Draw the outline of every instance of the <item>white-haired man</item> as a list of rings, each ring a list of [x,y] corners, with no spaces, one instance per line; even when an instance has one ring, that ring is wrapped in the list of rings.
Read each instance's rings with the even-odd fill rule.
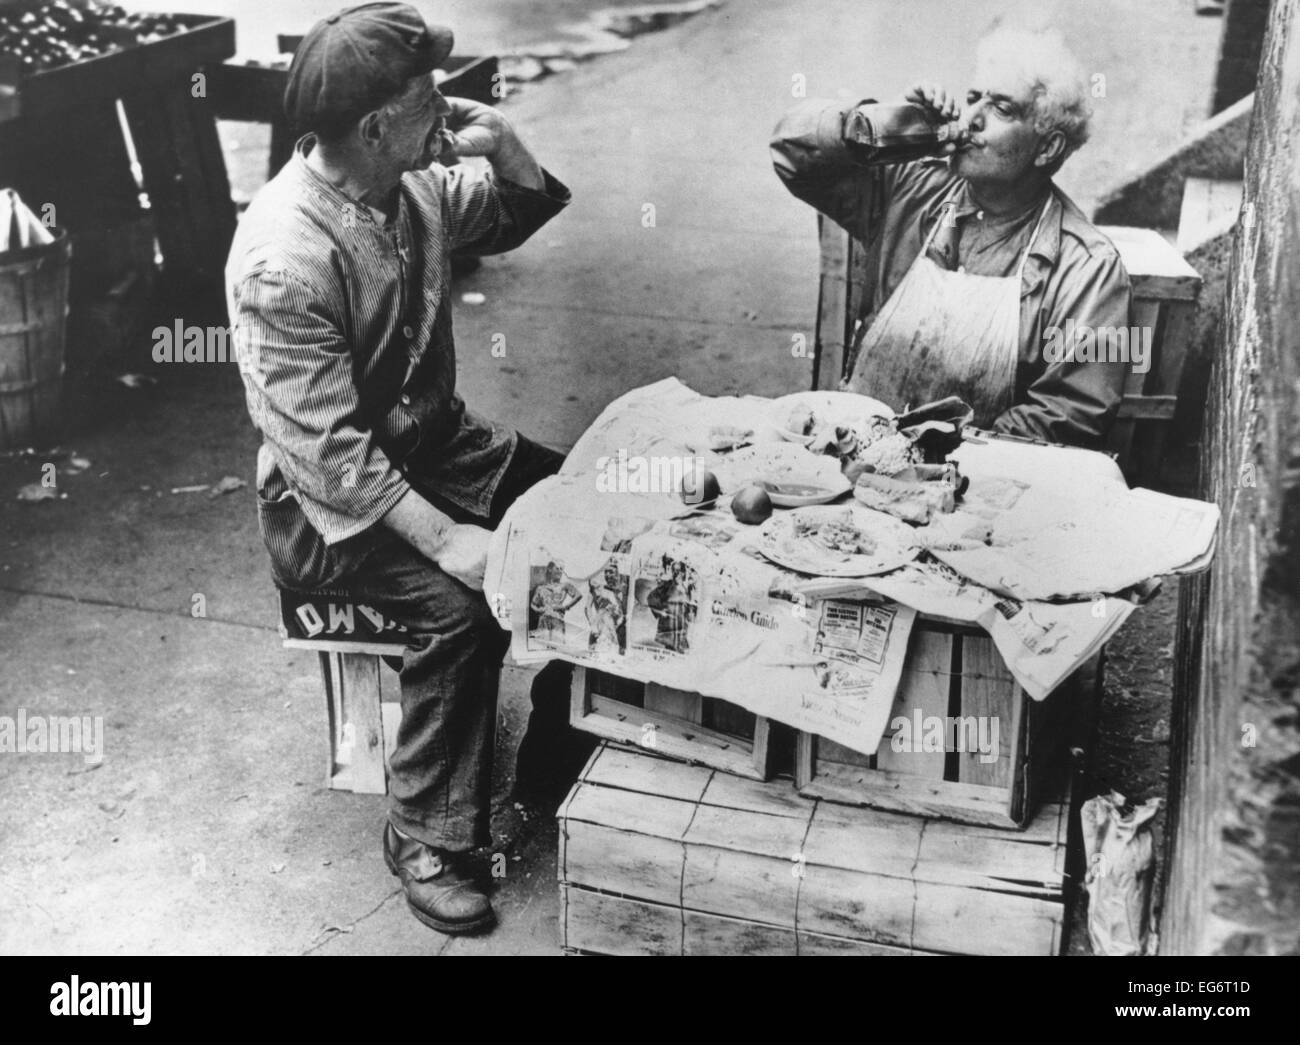
[[[963,132],[921,159],[889,164],[880,131],[888,113],[872,100],[853,106],[814,101],[802,104],[782,118],[770,143],[776,171],[790,192],[840,224],[865,244],[867,271],[858,331],[847,385],[900,408],[957,393],[973,405],[978,423],[1002,432],[1085,446],[1100,445],[1118,408],[1127,366],[1123,361],[1098,361],[1095,354],[1051,351],[1055,331],[1128,327],[1130,282],[1115,248],[1053,183],[1054,173],[1087,138],[1090,113],[1084,77],[1054,37],[1002,31],[984,41],[978,50],[976,82],[960,106],[955,95],[935,84],[918,84],[904,98],[928,111],[931,122]]]

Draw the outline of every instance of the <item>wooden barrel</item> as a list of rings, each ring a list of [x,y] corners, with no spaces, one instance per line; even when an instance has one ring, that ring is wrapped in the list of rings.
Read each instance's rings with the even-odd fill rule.
[[[59,230],[53,243],[0,254],[0,450],[56,445],[60,431],[70,256],[70,243],[65,231]]]

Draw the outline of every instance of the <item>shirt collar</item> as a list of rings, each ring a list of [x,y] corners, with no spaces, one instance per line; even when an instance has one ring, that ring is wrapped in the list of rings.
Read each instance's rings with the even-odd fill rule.
[[[299,175],[306,183],[309,189],[326,202],[342,209],[350,205],[355,213],[379,228],[385,227],[385,222],[379,219],[379,212],[348,195],[321,175],[308,163],[306,158],[311,146],[315,143],[315,135],[310,133],[297,140],[295,145],[291,161]],[[395,214],[389,216],[389,225],[397,218]],[[398,192],[399,208],[402,194]]]
[[[1046,212],[1029,251],[1030,255],[1041,258],[1051,266],[1055,265],[1060,256],[1061,226],[1064,210],[1059,195],[1053,183],[1049,188],[1049,195]],[[961,179],[954,198],[955,215],[959,220],[978,214],[979,208],[970,192],[969,183]],[[1038,210],[1035,208],[1033,221],[1037,222]]]

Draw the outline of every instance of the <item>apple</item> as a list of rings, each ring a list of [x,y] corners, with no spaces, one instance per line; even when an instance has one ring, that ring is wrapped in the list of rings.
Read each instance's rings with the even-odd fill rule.
[[[714,473],[701,465],[695,464],[684,470],[682,480],[681,497],[684,503],[695,507],[710,505],[720,496],[721,491],[719,483]]]
[[[736,518],[743,523],[751,525],[761,524],[773,514],[773,503],[767,491],[760,486],[751,484],[738,491],[731,500],[731,509]]]

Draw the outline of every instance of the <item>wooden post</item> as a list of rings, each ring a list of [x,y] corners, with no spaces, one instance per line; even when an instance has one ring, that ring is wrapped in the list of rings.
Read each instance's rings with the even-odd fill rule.
[[[198,279],[205,290],[220,291],[222,275],[237,220],[214,118],[206,97],[194,97],[189,73],[139,88],[123,100],[152,208],[166,270],[183,278]]]
[[[379,658],[371,654],[320,652],[320,657],[330,724],[330,761],[327,783],[328,788],[368,794],[385,794],[387,789],[387,767],[385,757],[385,735],[380,693]]]

